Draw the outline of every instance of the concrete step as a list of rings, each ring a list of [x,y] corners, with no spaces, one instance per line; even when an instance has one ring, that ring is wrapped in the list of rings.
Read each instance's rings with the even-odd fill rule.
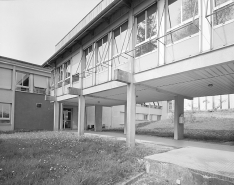
[[[170,184],[193,185],[234,185],[234,152],[225,151],[209,149],[190,147],[185,147],[187,148],[176,149],[165,153],[157,154],[145,157],[146,163],[146,171],[159,177],[166,179]]]

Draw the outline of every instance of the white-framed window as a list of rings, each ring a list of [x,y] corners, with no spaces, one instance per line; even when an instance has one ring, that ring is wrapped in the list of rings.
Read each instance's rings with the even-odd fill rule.
[[[151,52],[157,49],[157,39],[156,41],[157,33],[157,9],[157,4],[155,4],[150,7],[136,16],[137,24],[136,46],[136,50],[135,53],[136,57],[140,56],[147,53]]]
[[[61,66],[57,68],[57,72],[58,76],[57,79],[58,77],[58,88],[62,87],[63,77],[64,73],[63,69],[63,65],[61,65]]]
[[[189,36],[193,35],[199,32],[199,19],[198,0],[168,0],[167,15],[167,33],[171,32],[166,37],[166,44],[170,44]]]
[[[94,56],[93,57],[94,54],[92,45],[90,46],[86,49],[85,49],[84,53],[85,51],[85,77],[87,77],[91,75],[93,71],[92,68],[93,64]]]
[[[234,19],[234,1],[232,0],[213,0],[213,25],[215,26],[221,24],[223,24],[229,21]]]
[[[22,72],[17,71],[16,74],[16,90],[18,91],[29,92],[29,76],[30,74]]]
[[[70,80],[71,70],[71,66],[70,61],[71,60],[67,61],[64,65],[65,80],[64,82],[66,83],[63,85],[67,85],[70,84]]]
[[[101,72],[102,71],[107,70],[107,66],[105,64],[106,61],[108,61],[109,49],[108,35],[105,36],[101,39],[98,41],[97,42],[97,61],[96,66],[97,72]]]
[[[127,62],[126,57],[121,55],[123,53],[127,51],[128,49],[129,42],[128,27],[128,22],[126,22],[120,26],[113,31],[113,52],[114,64],[116,65],[121,64]]]
[[[34,93],[41,94],[46,94],[47,84],[47,77],[43,76],[37,75],[34,74],[34,79],[33,77],[34,81],[33,86],[34,86],[33,91]]]
[[[10,104],[4,103],[0,103],[0,124],[3,123],[10,123],[10,106],[11,108]]]

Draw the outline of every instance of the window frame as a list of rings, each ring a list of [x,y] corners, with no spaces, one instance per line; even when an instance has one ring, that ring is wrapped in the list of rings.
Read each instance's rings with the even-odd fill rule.
[[[94,56],[94,52],[95,48],[93,44],[90,45],[83,50],[85,59],[85,65],[84,76],[85,78],[90,77],[91,77],[93,72],[91,71],[93,68],[92,63],[95,59]],[[88,55],[86,55],[86,51],[88,51]],[[87,57],[90,53],[90,55],[87,59]],[[89,51],[90,49],[91,47],[91,52]],[[88,67],[86,66],[89,65]]]
[[[101,73],[108,70],[108,67],[102,65],[102,63],[104,63],[108,61],[109,60],[110,44],[109,34],[104,35],[101,39],[100,39],[95,42],[96,46],[96,51],[97,55],[95,63],[96,72],[99,73]],[[99,41],[102,41],[102,45],[103,47],[103,42],[105,37],[107,37],[106,46],[103,48],[104,52],[102,56],[101,54],[102,59],[101,57],[101,61],[99,61],[99,49],[98,51],[99,47],[98,45]],[[101,66],[102,68],[102,70],[98,70]],[[105,58],[106,56],[107,58],[106,60]],[[104,57],[104,60],[103,58]]]
[[[234,0],[230,0],[226,2],[220,4],[216,6],[215,5],[215,0],[211,0],[213,5],[212,10],[212,15],[211,13],[212,19],[212,24],[213,28],[216,28],[229,23],[234,22],[234,18],[229,20],[222,23],[221,23],[214,25],[214,17],[217,12],[222,12],[222,10],[219,10],[223,8],[223,10],[224,10],[229,7],[233,6],[234,9]],[[226,8],[223,7],[227,6]],[[228,6],[229,5],[230,5],[232,6]]]
[[[154,52],[158,49],[158,42],[157,38],[159,29],[158,20],[158,5],[159,4],[156,3],[152,4],[142,11],[140,12],[136,15],[135,16],[135,22],[137,23],[137,18],[140,14],[144,12],[145,20],[144,18],[145,22],[145,40],[135,45],[135,52],[136,54],[136,49],[139,48],[141,48],[139,47],[147,44],[154,40],[156,40],[156,45],[157,45],[156,49],[149,52],[143,54],[136,57],[134,58],[138,58]],[[156,16],[156,23],[153,24],[156,24],[156,34],[147,38],[147,19],[148,19],[147,15],[148,9],[149,9],[153,6],[155,6],[156,4],[156,12],[155,10]],[[136,25],[136,37],[135,39],[136,43],[137,43],[137,32],[138,34],[137,24]]]
[[[18,77],[17,73],[19,73],[23,74],[28,75],[28,79],[29,83],[28,81],[28,86],[24,86],[23,83],[23,78],[21,74],[21,78],[22,84],[23,85],[15,84],[16,88],[16,91],[25,92],[29,92],[30,86],[30,73],[20,71],[16,71],[16,78],[15,76],[16,80],[17,83]],[[26,91],[18,90],[19,87],[20,89],[23,88],[28,89]]]
[[[68,85],[72,83],[70,83],[71,73],[71,60],[69,60],[63,64],[64,70],[64,83],[68,83],[66,84],[63,85]],[[69,72],[66,71],[68,71],[68,67],[70,66]],[[69,75],[70,76],[67,75],[68,73]]]
[[[181,10],[180,15],[181,13],[181,23],[171,28],[168,28],[167,25],[167,21],[169,20],[166,20],[166,33],[165,37],[166,37],[170,35],[179,30],[181,29],[177,29],[184,26],[185,26],[185,27],[193,25],[194,22],[198,20],[198,24],[199,24],[200,14],[199,4],[199,0],[197,0],[197,5],[198,11],[197,15],[194,15],[196,16],[190,18],[183,21],[183,0],[181,0],[181,4],[180,6]],[[165,38],[165,43],[166,47],[167,47],[176,43],[178,43],[187,39],[191,37],[199,34],[200,30],[196,33],[191,35],[178,40],[174,42],[172,42],[168,44],[166,42],[167,39]],[[169,14],[168,12],[169,6],[168,3],[166,7],[167,19],[169,19]]]
[[[0,113],[1,111],[2,117],[0,117],[0,121],[2,120],[6,121],[5,120],[9,121],[8,120],[10,121],[11,119],[11,104],[7,103],[4,103],[0,102],[0,105],[3,104],[10,106],[9,107],[9,118],[4,118],[3,115],[3,106],[0,106]],[[0,122],[0,124],[5,124],[3,123],[2,123]],[[8,124],[10,123],[5,123],[7,124]]]

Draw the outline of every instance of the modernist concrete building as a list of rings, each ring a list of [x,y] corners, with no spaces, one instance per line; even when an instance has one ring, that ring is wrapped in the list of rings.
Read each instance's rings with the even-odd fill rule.
[[[162,0],[158,1],[152,0],[103,0],[68,33],[56,46],[56,51],[42,66],[53,66],[53,80],[51,92],[51,97],[47,96],[48,100],[54,101],[54,128],[59,129],[59,111],[59,107],[78,106],[78,136],[82,135],[84,130],[85,106],[96,105],[95,114],[102,115],[102,106],[126,105],[126,137],[128,146],[135,146],[135,131],[136,105],[145,102],[165,101],[174,100],[174,129],[174,139],[183,139],[184,127],[183,123],[184,100],[196,97],[230,94],[234,93],[233,83],[234,79],[234,39],[233,35],[234,27],[234,0]],[[95,125],[97,130],[102,126],[100,117],[96,116]]]
[[[50,70],[41,67],[41,66],[17,60],[0,56],[0,130],[7,131],[16,129],[41,130],[53,130],[53,105],[50,104],[50,102],[44,100],[45,93],[49,93],[49,80],[51,75]]]

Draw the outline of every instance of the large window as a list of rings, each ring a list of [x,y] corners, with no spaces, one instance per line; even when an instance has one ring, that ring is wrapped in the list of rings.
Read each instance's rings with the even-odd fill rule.
[[[106,69],[107,69],[106,65],[102,63],[108,60],[109,48],[108,37],[107,35],[105,36],[101,39],[98,41],[97,42],[97,62],[96,64],[97,72],[100,72]]]
[[[70,84],[70,80],[71,68],[70,60],[68,61],[64,64],[65,78],[64,84],[65,83],[64,85]]]
[[[156,12],[157,6],[156,4],[146,10],[141,13],[136,17],[137,19],[137,30],[136,49],[136,57],[152,51],[157,49],[157,42],[155,38],[156,38],[157,34],[157,16]]]
[[[20,91],[29,92],[29,74],[20,72],[16,72],[16,90]]]
[[[128,34],[128,22],[125,23],[113,31],[113,50],[114,64],[116,65],[124,63],[127,61],[126,58],[122,53],[126,52],[128,49],[128,43],[129,39]]]
[[[2,103],[0,103],[0,123],[10,123],[10,104]]]
[[[89,76],[90,75],[91,75],[93,70],[91,70],[93,63],[93,57],[94,59],[93,54],[93,50],[91,45],[90,47],[88,47],[85,51],[85,59],[86,63],[84,64],[86,64],[85,69],[85,77]]]
[[[171,34],[167,35],[166,42],[168,44],[175,42],[184,38],[192,35],[199,32],[198,8],[198,0],[168,0],[167,29],[167,31]]]
[[[47,84],[47,77],[38,75],[34,75],[34,87],[33,89],[34,93],[42,94],[46,94]]]
[[[63,76],[64,74],[63,69],[63,65],[59,66],[61,67],[58,67],[57,71],[58,77],[58,88],[62,87]]]
[[[216,25],[222,24],[230,20],[234,19],[234,4],[232,0],[214,0],[214,9],[213,22],[214,20],[213,24]]]

